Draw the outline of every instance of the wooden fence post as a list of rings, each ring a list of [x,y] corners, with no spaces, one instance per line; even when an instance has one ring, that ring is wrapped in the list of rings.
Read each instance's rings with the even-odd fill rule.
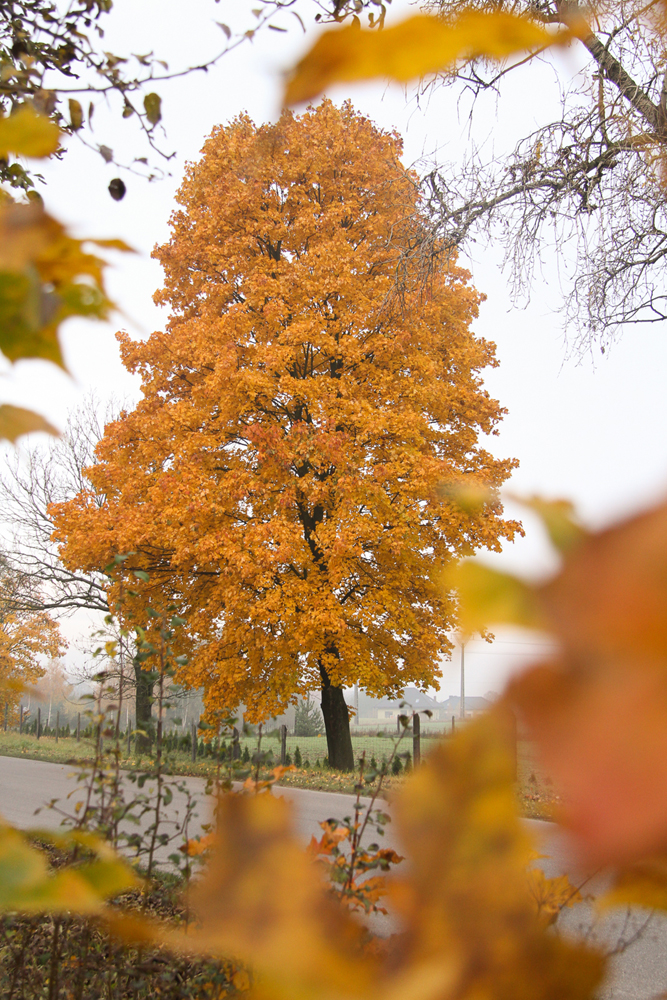
[[[456,717],[452,715],[452,719],[451,734],[455,736],[456,728]]]
[[[127,723],[127,757],[129,758],[131,755],[131,744],[132,732],[129,719],[129,714],[126,721]]]
[[[232,760],[238,760],[241,758],[240,741],[240,735],[238,727],[233,727],[232,734]]]
[[[55,742],[57,745],[59,738],[59,711],[57,711],[56,716]]]
[[[197,724],[194,720],[191,725],[191,758],[193,763],[196,762],[197,756]]]
[[[8,722],[8,704],[9,703],[5,702],[4,713],[4,731],[7,732]]]
[[[287,749],[286,751],[287,725],[281,725],[280,730],[280,762],[283,767],[286,763],[286,757]]]
[[[419,713],[415,713],[413,717],[413,767],[416,768],[420,765],[421,761],[420,727],[420,718]]]
[[[514,781],[517,781],[518,735],[517,719],[511,708],[504,708],[502,710],[507,728],[507,734],[508,746],[511,757],[512,776]]]
[[[23,733],[24,707],[21,703],[20,708],[19,734]]]
[[[42,708],[38,707],[37,711],[37,715],[36,736],[39,740],[41,733],[41,709]]]
[[[77,718],[77,722],[76,739],[78,743],[80,741],[81,719],[81,714],[79,711]]]

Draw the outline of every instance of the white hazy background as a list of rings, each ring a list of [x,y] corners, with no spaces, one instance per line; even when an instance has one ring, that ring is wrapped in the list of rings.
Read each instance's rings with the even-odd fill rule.
[[[667,464],[665,460],[667,344],[663,324],[622,330],[604,357],[597,347],[583,357],[571,357],[559,313],[559,270],[573,267],[567,253],[546,252],[526,309],[512,306],[500,248],[477,242],[462,259],[470,267],[476,287],[487,294],[475,331],[496,343],[500,367],[487,373],[486,387],[509,411],[498,434],[487,445],[496,455],[518,457],[521,464],[508,487],[514,493],[571,498],[588,524],[598,527],[650,504],[667,491]],[[204,140],[214,126],[246,110],[257,124],[279,117],[282,74],[322,30],[312,26],[314,3],[304,0],[299,9],[308,28],[306,36],[289,12],[275,22],[290,28],[288,35],[264,30],[207,73],[200,72],[153,87],[162,97],[164,135],[159,144],[174,156],[165,166],[172,176],[152,183],[122,172],[71,138],[63,161],[39,165],[48,182],[42,190],[47,209],[69,225],[77,236],[121,237],[137,250],[135,255],[114,254],[107,286],[120,311],[108,325],[72,319],[64,326],[62,340],[71,378],[46,363],[30,360],[2,370],[1,399],[36,408],[60,427],[84,394],[94,388],[99,397],[138,398],[138,381],[121,367],[114,334],[121,327],[139,339],[164,326],[165,314],[152,303],[152,294],[161,283],[161,268],[149,256],[154,245],[169,239],[168,221],[186,161],[197,160]],[[503,84],[502,101],[492,95],[478,102],[472,129],[454,93],[437,88],[416,100],[416,90],[390,85],[338,86],[327,95],[337,102],[348,99],[382,128],[399,130],[405,143],[404,163],[456,161],[463,154],[472,135],[488,157],[506,151],[537,126],[559,116],[557,77],[568,79],[586,63],[579,46],[513,72]],[[117,54],[154,52],[174,69],[200,63],[222,49],[225,39],[215,20],[250,28],[254,20],[248,0],[114,0],[113,13],[102,22],[107,33],[102,47]],[[511,671],[526,665],[547,648],[542,639],[505,630],[493,645],[474,639],[466,648],[466,692],[473,695],[500,688]],[[97,99],[92,139],[113,149],[120,163],[148,153],[135,121],[120,119],[120,101],[112,94],[108,109]],[[493,559],[533,577],[546,574],[556,566],[537,520],[508,504],[508,513],[523,519],[527,535]],[[459,692],[459,652],[443,668],[441,696]],[[129,190],[119,204],[109,197],[106,186],[114,176],[123,176]],[[72,640],[90,626],[84,614],[65,621],[64,630]],[[414,9],[406,0],[394,0],[388,20],[390,24]],[[73,663],[81,655],[73,645],[67,661]]]

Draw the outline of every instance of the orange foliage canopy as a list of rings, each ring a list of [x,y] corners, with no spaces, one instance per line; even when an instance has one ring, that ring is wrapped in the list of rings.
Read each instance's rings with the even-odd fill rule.
[[[455,613],[435,578],[437,566],[481,547],[496,550],[520,528],[503,517],[495,489],[508,478],[515,462],[496,460],[478,445],[479,433],[492,433],[504,410],[482,388],[480,372],[494,360],[494,346],[470,333],[480,298],[466,283],[469,276],[451,261],[424,288],[406,265],[401,295],[396,295],[398,262],[425,235],[414,176],[400,164],[400,139],[382,132],[346,104],[341,110],[326,102],[298,117],[286,111],[277,124],[257,127],[245,116],[212,131],[199,162],[190,166],[179,193],[170,242],[154,251],[167,276],[155,300],[171,308],[167,329],[138,344],[120,335],[124,365],[142,376],[143,400],[108,428],[97,452],[101,463],[87,472],[93,487],[53,511],[64,559],[70,567],[100,567],[121,551],[137,553],[123,565],[151,573],[140,600],[176,601],[188,623],[193,654],[179,679],[206,688],[209,705],[245,705],[251,722],[280,712],[295,694],[322,684],[337,687],[357,682],[373,693],[399,692],[407,682],[431,683]],[[489,487],[490,499],[480,508],[468,509],[439,487],[444,480]]]
[[[45,670],[40,661],[44,658],[54,659],[64,654],[67,645],[56,622],[47,613],[38,611],[16,610],[15,601],[17,581],[8,571],[0,570],[0,700],[8,704],[11,714],[11,723],[15,721],[16,708],[20,701],[21,693],[25,686],[33,683],[45,675]]]

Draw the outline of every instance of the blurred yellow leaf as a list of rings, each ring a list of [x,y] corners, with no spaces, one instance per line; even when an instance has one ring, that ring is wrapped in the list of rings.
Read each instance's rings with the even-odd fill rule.
[[[363,30],[355,26],[325,31],[294,69],[287,83],[283,102],[290,104],[311,100],[335,83],[359,81],[380,77],[403,82],[445,69],[461,58],[480,56],[500,58],[528,49],[542,49],[569,39],[570,35],[550,33],[529,20],[502,11],[484,12],[470,10],[449,23],[435,16],[415,15],[396,25],[382,30]]]
[[[621,906],[640,906],[647,909],[667,910],[667,858],[663,855],[636,863],[615,873],[613,886],[595,901],[599,908],[606,908]]]
[[[548,500],[538,496],[530,497],[509,497],[532,510],[539,516],[549,536],[551,542],[556,549],[561,552],[568,552],[578,545],[586,536],[584,529],[578,521],[575,512],[574,506],[571,502],[564,500]]]
[[[545,625],[534,589],[527,583],[512,575],[494,570],[480,562],[472,560],[465,560],[448,568],[442,573],[441,580],[445,590],[456,590],[459,602],[459,621],[462,632],[469,634],[479,632],[494,624],[510,624],[539,629]]]
[[[74,99],[69,99],[68,103],[70,116],[70,122],[72,130],[77,130],[81,128],[83,124],[83,110],[80,102]]]
[[[113,307],[105,292],[103,280],[105,261],[84,249],[85,241],[70,237],[62,224],[48,215],[38,203],[27,205],[11,203],[0,205],[0,349],[11,362],[21,358],[43,358],[65,368],[58,340],[58,326],[69,316],[83,316],[104,319]],[[100,241],[100,245],[126,251],[131,249],[121,241]]]
[[[46,157],[55,152],[59,145],[60,137],[60,130],[49,118],[37,112],[32,106],[24,104],[13,114],[0,119],[0,156],[6,157],[10,153],[38,158]]]
[[[300,996],[334,997],[367,995],[373,979],[372,968],[359,952],[363,932],[327,894],[318,869],[295,840],[288,803],[267,793],[251,796],[228,795],[219,798],[217,840],[206,876],[200,879],[192,892],[191,905],[201,925],[190,940],[200,950],[250,963],[261,979],[263,991],[270,990],[270,996],[294,998]]]
[[[0,911],[37,912],[102,913],[106,899],[141,884],[129,866],[100,842],[89,840],[87,846],[99,853],[98,857],[51,872],[44,854],[29,844],[24,834],[7,825],[0,825]],[[48,838],[70,847],[73,842],[70,836]]]
[[[596,952],[553,936],[537,915],[534,899],[525,872],[532,856],[530,841],[518,818],[513,789],[512,729],[505,714],[494,711],[475,721],[429,755],[429,763],[412,777],[396,800],[395,817],[401,842],[411,863],[410,877],[390,881],[390,894],[407,927],[405,934],[392,940],[392,961],[405,969],[400,976],[405,996],[425,999],[419,988],[421,974],[429,969],[434,996],[543,998],[561,996],[571,1000],[593,996],[603,973],[603,958]]]
[[[5,439],[14,442],[22,435],[39,431],[57,436],[60,432],[48,422],[45,418],[30,410],[3,403],[0,407],[0,439]]]
[[[491,505],[497,506],[499,502],[497,496],[487,485],[471,482],[466,477],[466,481],[445,481],[438,488],[439,495],[448,500],[457,508],[467,514],[479,514],[485,506]]]

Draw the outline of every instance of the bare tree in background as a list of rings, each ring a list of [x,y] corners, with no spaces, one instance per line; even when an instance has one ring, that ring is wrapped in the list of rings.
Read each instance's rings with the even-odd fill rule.
[[[664,163],[666,144],[667,85],[664,35],[657,21],[663,10],[656,0],[624,0],[595,7],[595,12],[568,0],[510,0],[500,6],[545,25],[564,26],[576,18],[586,23],[583,42],[589,62],[583,74],[561,90],[561,116],[526,136],[507,158],[486,164],[474,153],[456,170],[435,169],[426,177],[425,190],[434,223],[433,238],[443,246],[465,246],[467,240],[485,235],[501,241],[512,276],[515,295],[527,291],[541,251],[569,249],[574,259],[570,277],[564,276],[564,319],[576,347],[584,349],[594,341],[604,346],[619,324],[661,322],[667,315],[665,258],[667,254]],[[461,84],[472,96],[472,123],[477,96],[494,89],[502,99],[504,78],[522,63],[497,67],[473,59],[442,81],[444,85]],[[463,7],[459,0],[433,0],[427,5],[449,19]]]
[[[70,499],[82,490],[91,488],[83,471],[96,462],[95,447],[107,424],[121,415],[122,407],[115,399],[102,405],[92,393],[70,415],[63,435],[36,447],[17,449],[9,455],[0,473],[0,516],[6,537],[5,554],[0,553],[0,566],[5,582],[2,605],[5,610],[23,613],[48,611],[55,619],[85,609],[108,615],[107,591],[109,580],[104,573],[81,573],[67,569],[60,561],[57,544],[52,541],[53,524],[49,514],[49,505]],[[122,672],[117,661],[89,657],[89,667],[81,672],[80,680],[91,682],[102,668],[122,689],[123,697],[134,699],[133,712],[137,728],[148,733],[152,731],[153,676],[133,660],[132,653],[116,622],[106,622],[105,631],[117,637],[126,665]],[[179,697],[194,722],[200,716],[195,710],[199,697],[197,693],[184,692]],[[100,644],[99,635],[90,638],[90,651]],[[101,505],[105,497],[99,496],[95,501]]]
[[[70,614],[81,608],[108,613],[106,594],[106,579],[102,573],[85,574],[68,570],[60,561],[57,544],[51,540],[53,526],[49,513],[49,505],[70,499],[88,486],[83,470],[95,462],[94,449],[104,430],[104,425],[118,414],[121,406],[112,400],[102,408],[95,396],[89,395],[81,407],[70,414],[65,431],[60,438],[51,438],[37,447],[19,448],[9,454],[0,473],[0,517],[5,537],[6,561],[21,582],[15,589],[12,599],[17,610],[50,611],[59,616]]]
[[[584,350],[596,341],[603,349],[621,323],[658,323],[667,317],[666,271],[667,231],[665,156],[667,149],[667,53],[663,3],[658,0],[616,0],[589,7],[570,0],[469,0],[425,0],[420,8],[449,19],[471,7],[510,11],[557,30],[577,20],[583,41],[573,43],[588,59],[585,70],[569,82],[562,81],[553,57],[535,54],[503,64],[471,59],[426,85],[452,88],[453,109],[469,101],[471,143],[465,162],[432,168],[424,179],[424,194],[434,223],[429,240],[414,249],[427,267],[432,255],[492,240],[503,247],[515,301],[528,297],[535,269],[548,253],[560,255],[564,322],[572,347]],[[492,92],[499,101],[511,99],[504,88],[505,80],[532,59],[548,59],[560,92],[560,115],[526,135],[507,156],[485,160],[474,142],[480,95]],[[378,9],[373,0],[335,4],[339,20]]]

